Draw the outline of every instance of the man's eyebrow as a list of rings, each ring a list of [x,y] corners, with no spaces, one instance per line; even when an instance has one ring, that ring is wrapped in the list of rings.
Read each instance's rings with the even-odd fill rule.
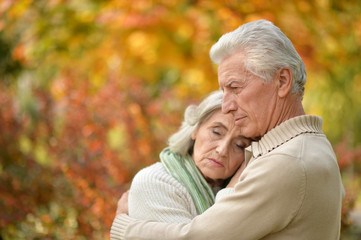
[[[238,80],[231,80],[225,84],[224,87],[228,87],[230,85],[234,82],[241,82]],[[224,92],[224,88],[220,86],[220,88],[219,89]]]
[[[228,83],[226,83],[224,87],[228,87],[230,85],[234,82],[240,82],[237,80],[233,80],[229,81]]]

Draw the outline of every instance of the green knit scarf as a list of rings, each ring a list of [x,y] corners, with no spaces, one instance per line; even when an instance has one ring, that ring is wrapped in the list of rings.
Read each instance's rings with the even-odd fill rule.
[[[198,215],[202,213],[214,204],[214,194],[211,188],[197,168],[192,158],[189,154],[183,157],[179,154],[171,152],[169,148],[165,148],[160,154],[161,161],[166,168],[168,172],[184,186],[190,194],[196,207]]]

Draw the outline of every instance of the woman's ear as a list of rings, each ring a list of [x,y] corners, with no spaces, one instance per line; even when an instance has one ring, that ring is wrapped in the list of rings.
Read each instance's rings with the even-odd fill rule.
[[[292,87],[293,79],[292,70],[288,67],[284,67],[280,69],[277,76],[278,77],[279,85],[278,92],[278,96],[282,98],[286,97],[290,92]]]
[[[191,138],[192,140],[196,140],[197,132],[198,132],[198,128],[196,129],[192,132]]]

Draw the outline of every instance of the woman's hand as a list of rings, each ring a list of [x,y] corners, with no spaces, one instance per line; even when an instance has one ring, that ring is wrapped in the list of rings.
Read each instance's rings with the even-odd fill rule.
[[[124,192],[121,197],[118,201],[117,205],[116,216],[120,214],[128,214],[128,202],[129,190],[125,192]]]

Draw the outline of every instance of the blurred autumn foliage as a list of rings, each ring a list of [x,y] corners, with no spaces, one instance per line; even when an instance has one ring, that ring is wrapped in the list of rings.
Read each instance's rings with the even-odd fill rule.
[[[0,8],[0,239],[107,239],[118,199],[138,170],[158,160],[158,153],[166,145],[167,137],[178,128],[185,107],[190,103],[198,101],[211,91],[217,89],[217,68],[209,59],[208,52],[213,43],[224,33],[234,29],[243,23],[262,18],[270,20],[280,27],[293,42],[306,64],[308,75],[304,104],[307,113],[324,117],[324,129],[335,149],[344,181],[346,196],[343,204],[342,239],[358,239],[359,231],[352,216],[361,208],[361,80],[361,3],[357,0],[342,1],[322,0],[273,1],[259,0],[239,1],[173,0],[1,0]]]

